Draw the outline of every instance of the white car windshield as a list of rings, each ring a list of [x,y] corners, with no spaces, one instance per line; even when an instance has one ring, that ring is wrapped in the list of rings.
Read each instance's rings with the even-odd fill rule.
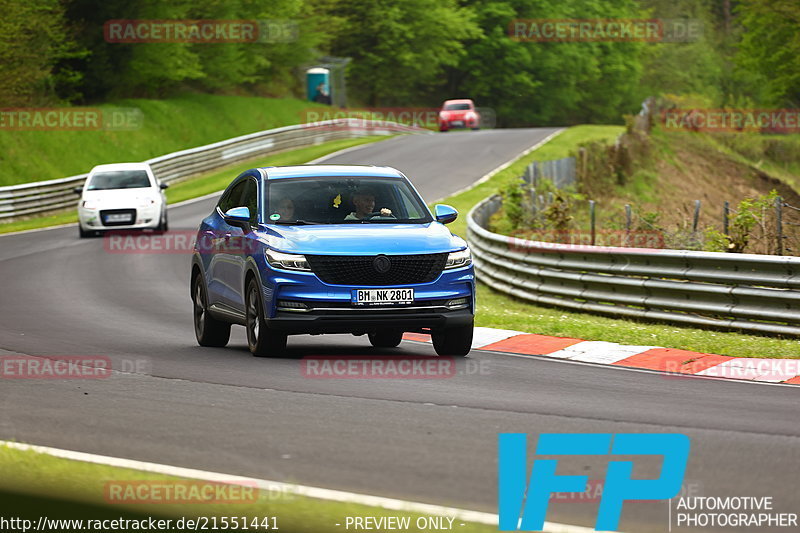
[[[100,190],[121,189],[146,188],[151,186],[149,176],[145,170],[122,170],[118,171],[101,172],[93,175],[89,184],[86,190]]]

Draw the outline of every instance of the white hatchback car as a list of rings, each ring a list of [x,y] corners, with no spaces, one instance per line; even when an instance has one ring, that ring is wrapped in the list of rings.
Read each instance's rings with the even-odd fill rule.
[[[87,237],[102,230],[152,229],[159,231],[166,231],[168,227],[165,190],[168,185],[159,183],[149,165],[145,163],[100,164],[92,169],[83,186],[74,189],[81,197],[78,207],[80,237]]]

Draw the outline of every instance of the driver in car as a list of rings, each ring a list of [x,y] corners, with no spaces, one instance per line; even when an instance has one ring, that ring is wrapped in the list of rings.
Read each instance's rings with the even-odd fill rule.
[[[371,191],[367,190],[363,190],[355,193],[352,201],[356,211],[352,212],[346,216],[344,220],[363,220],[378,215],[382,217],[388,217],[392,216],[392,211],[387,208],[381,208],[379,213],[374,213],[375,203],[375,194]]]

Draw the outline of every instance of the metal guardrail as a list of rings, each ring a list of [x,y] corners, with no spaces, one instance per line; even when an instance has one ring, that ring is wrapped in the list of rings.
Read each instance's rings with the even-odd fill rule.
[[[293,148],[323,143],[332,140],[372,135],[387,135],[395,133],[431,133],[427,129],[390,122],[355,119],[338,119],[306,124],[288,126],[250,134],[195,148],[172,153],[147,160],[159,180],[168,183],[175,182],[237,162]],[[72,189],[83,184],[88,174],[82,174],[61,179],[0,187],[0,220],[9,220],[17,217],[54,211],[77,205],[78,200]]]
[[[493,196],[476,205],[467,216],[468,236],[479,280],[494,289],[534,303],[632,318],[652,319],[705,327],[744,330],[794,336],[800,335],[800,257],[778,256],[559,244],[526,240],[492,233],[486,229],[489,219],[503,205],[500,196]]]
[[[568,157],[556,160],[536,161],[531,162],[525,169],[522,178],[530,186],[537,188],[542,180],[550,180],[558,190],[574,184],[577,182],[576,161],[574,157]]]

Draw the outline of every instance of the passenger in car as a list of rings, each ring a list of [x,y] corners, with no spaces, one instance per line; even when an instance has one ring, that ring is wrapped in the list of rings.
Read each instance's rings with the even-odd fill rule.
[[[294,212],[295,208],[294,203],[292,199],[288,197],[277,199],[277,200],[273,202],[273,213],[280,215],[279,220],[294,220]]]

